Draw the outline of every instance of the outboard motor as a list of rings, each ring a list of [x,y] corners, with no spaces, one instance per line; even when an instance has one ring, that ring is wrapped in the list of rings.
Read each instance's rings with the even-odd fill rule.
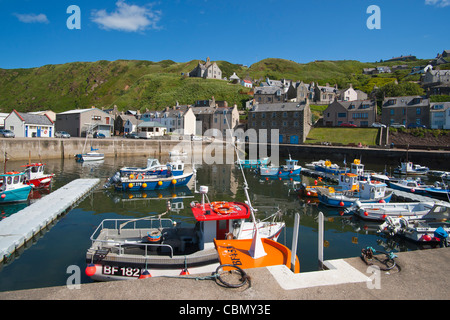
[[[109,188],[110,186],[115,184],[119,182],[120,180],[120,172],[116,172],[116,174],[109,179],[104,185],[104,188]]]

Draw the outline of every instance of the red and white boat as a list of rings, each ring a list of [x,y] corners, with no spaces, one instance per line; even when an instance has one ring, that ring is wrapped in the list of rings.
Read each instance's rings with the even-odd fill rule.
[[[24,171],[25,173],[27,184],[32,186],[34,188],[48,188],[50,185],[55,174],[48,174],[44,173],[45,168],[45,164],[41,163],[29,163],[29,164],[22,166],[27,168]]]

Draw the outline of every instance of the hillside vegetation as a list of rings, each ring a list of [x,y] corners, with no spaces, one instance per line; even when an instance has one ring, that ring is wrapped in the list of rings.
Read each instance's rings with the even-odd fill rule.
[[[213,95],[216,100],[227,100],[229,105],[236,104],[241,107],[249,98],[248,94],[250,90],[238,85],[234,85],[222,80],[204,80],[185,76],[198,64],[199,60],[182,63],[166,60],[158,62],[129,60],[103,61],[93,62],[79,62],[56,65],[48,65],[37,68],[25,69],[0,69],[0,108],[2,112],[9,112],[13,109],[24,112],[51,109],[57,113],[76,108],[86,108],[92,106],[108,108],[117,105],[119,110],[134,109],[159,109],[177,104],[193,104],[197,100],[210,99]],[[229,78],[234,72],[242,78],[248,76],[257,80],[266,78],[300,80],[307,82],[315,81],[322,85],[326,83],[337,84],[341,88],[347,87],[351,82],[355,88],[370,93],[375,85],[380,86],[396,81],[400,83],[418,79],[407,77],[410,69],[387,75],[369,76],[362,74],[362,69],[379,65],[392,65],[396,63],[364,63],[356,61],[319,61],[303,64],[281,59],[266,59],[252,65],[249,68],[223,61],[216,61],[223,72],[223,76]],[[424,61],[407,62],[409,66],[422,65]]]

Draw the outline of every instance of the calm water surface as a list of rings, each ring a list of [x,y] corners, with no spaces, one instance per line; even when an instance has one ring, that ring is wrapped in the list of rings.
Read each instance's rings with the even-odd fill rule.
[[[182,224],[195,224],[188,204],[194,200],[201,201],[201,195],[194,193],[194,184],[192,180],[189,187],[144,194],[129,194],[98,188],[77,206],[65,215],[24,250],[12,257],[8,263],[0,266],[0,291],[5,291],[65,285],[68,277],[67,268],[72,265],[80,266],[82,284],[91,282],[90,278],[84,275],[85,261],[85,254],[90,245],[90,236],[103,219],[128,218],[138,218],[165,211],[166,199],[171,198],[176,204],[170,214],[171,218]],[[295,212],[301,214],[301,222],[297,254],[300,260],[302,272],[315,271],[318,267],[318,253],[317,216],[321,210],[326,216],[324,239],[325,243],[324,256],[326,260],[359,256],[363,247],[371,246],[379,250],[404,251],[418,249],[409,243],[386,238],[376,233],[377,224],[360,221],[352,216],[341,216],[339,210],[332,210],[306,201],[291,193],[292,183],[288,180],[262,180],[250,170],[245,170],[253,205],[259,209],[257,218],[263,218],[276,211],[275,207],[282,209],[287,227],[278,240],[291,248],[292,242],[293,224]],[[75,179],[84,178],[100,178],[102,182],[114,174],[122,166],[146,166],[146,157],[130,157],[128,158],[106,158],[103,163],[91,164],[81,164],[71,160],[47,160],[47,172],[56,173],[52,187],[53,191]],[[246,200],[242,189],[243,179],[239,169],[232,165],[197,165],[197,188],[201,185],[209,186],[209,200]],[[1,207],[0,222],[14,212],[23,208],[26,204],[9,207]],[[8,170],[19,169],[23,162],[8,161]],[[367,170],[384,171],[380,165],[365,163]],[[309,184],[314,182],[313,178],[300,176],[301,181]],[[32,198],[38,198],[46,195],[36,192]],[[310,161],[300,159],[301,166]],[[164,163],[168,159],[159,159]]]

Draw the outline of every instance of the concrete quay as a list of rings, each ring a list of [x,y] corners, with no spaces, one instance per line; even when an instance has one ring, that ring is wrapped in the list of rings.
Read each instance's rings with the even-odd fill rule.
[[[221,286],[214,280],[195,280],[194,276],[179,278],[156,277],[140,280],[122,281],[82,284],[79,289],[70,289],[65,286],[6,292],[0,292],[0,300],[136,300],[157,301],[170,300],[173,305],[170,311],[177,315],[180,309],[178,305],[183,300],[195,301],[196,305],[202,305],[202,301],[216,300],[223,304],[236,300],[241,304],[249,304],[251,300],[272,300],[276,310],[277,301],[282,301],[282,305],[287,301],[308,300],[447,300],[450,292],[450,280],[448,276],[450,269],[450,250],[446,247],[397,253],[397,263],[401,268],[373,273],[360,257],[326,261],[324,263],[333,269],[323,271],[307,272],[294,275],[285,267],[258,268],[246,270],[251,279],[249,283],[240,288],[228,288]]]

